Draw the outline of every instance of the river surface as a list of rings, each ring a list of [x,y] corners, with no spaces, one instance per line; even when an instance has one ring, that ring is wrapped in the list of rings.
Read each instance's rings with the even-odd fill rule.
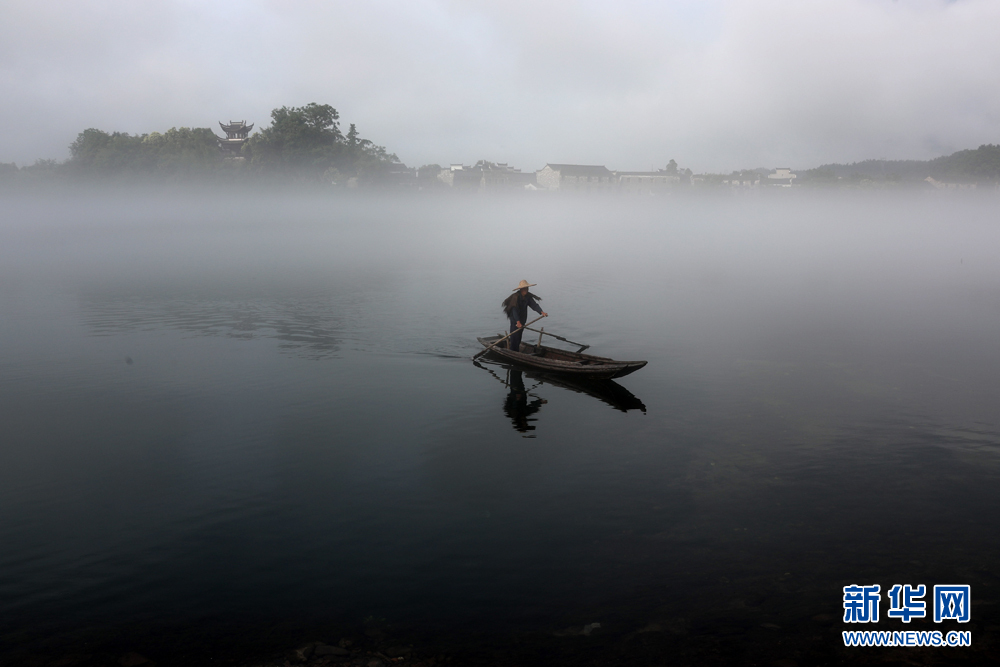
[[[166,665],[179,654],[282,650],[318,632],[386,634],[409,640],[516,651],[525,642],[600,642],[593,650],[626,651],[658,641],[689,662],[769,656],[802,665],[843,659],[843,586],[882,585],[882,630],[912,629],[885,616],[893,584],[971,584],[973,617],[967,625],[913,622],[914,629],[968,630],[979,656],[1000,628],[1000,199],[917,196],[678,198],[653,201],[459,198],[390,200],[307,196],[124,196],[120,194],[5,198],[0,219],[0,656],[58,656],[85,644],[144,652]],[[505,330],[499,304],[525,278],[551,317],[538,323],[607,357],[648,360],[648,367],[619,381],[611,399],[489,363],[473,365],[477,337]],[[588,637],[573,629],[601,623]]]

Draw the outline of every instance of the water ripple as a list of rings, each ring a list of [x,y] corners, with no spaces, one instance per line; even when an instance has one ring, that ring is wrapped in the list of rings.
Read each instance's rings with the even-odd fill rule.
[[[147,299],[121,299],[108,301],[89,301],[84,304],[85,322],[95,335],[106,336],[143,331],[148,332],[170,329],[205,336],[220,336],[237,339],[269,338],[279,341],[279,348],[301,352],[312,359],[335,356],[348,336],[343,323],[345,317],[332,312],[329,303],[318,302],[267,300],[237,301],[213,299],[176,299],[151,301]]]

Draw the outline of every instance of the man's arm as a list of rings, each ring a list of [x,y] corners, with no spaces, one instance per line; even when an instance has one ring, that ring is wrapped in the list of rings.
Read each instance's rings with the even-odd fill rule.
[[[537,303],[534,298],[532,298],[529,296],[527,300],[527,305],[533,310],[541,315],[546,316],[548,314],[544,312]]]

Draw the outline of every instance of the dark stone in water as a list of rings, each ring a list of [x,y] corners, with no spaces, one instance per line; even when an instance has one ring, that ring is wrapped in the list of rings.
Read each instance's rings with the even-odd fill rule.
[[[118,661],[118,664],[122,667],[137,667],[141,665],[152,665],[151,661],[145,657],[135,652],[129,652],[121,657]]]
[[[89,660],[89,656],[73,655],[67,655],[48,664],[47,667],[73,667]]]
[[[400,658],[409,656],[412,652],[412,648],[408,646],[392,646],[382,651],[383,654],[390,658]]]
[[[601,628],[601,623],[591,623],[580,628],[574,627],[570,627],[563,630],[554,632],[553,635],[558,637],[571,636],[590,636],[592,632]]]
[[[340,647],[321,644],[315,647],[313,654],[318,657],[331,655],[338,656],[347,656],[351,654],[349,650]]]
[[[294,651],[292,657],[290,660],[298,662],[307,662],[313,655],[316,647],[321,644],[318,642],[313,642],[302,647]]]

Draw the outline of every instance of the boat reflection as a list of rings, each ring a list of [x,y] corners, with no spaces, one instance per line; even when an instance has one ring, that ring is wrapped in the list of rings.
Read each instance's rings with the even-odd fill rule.
[[[547,401],[534,392],[539,386],[549,385],[558,387],[591,396],[620,411],[639,410],[645,414],[646,407],[641,400],[624,387],[613,380],[581,380],[533,371],[526,371],[510,365],[485,360],[473,361],[475,366],[487,372],[509,389],[504,405],[504,412],[511,419],[514,429],[525,434],[536,429],[533,423],[538,418],[532,417]],[[525,377],[534,383],[529,387],[525,387]]]
[[[505,400],[504,409],[505,414],[511,419],[514,429],[521,433],[526,433],[537,428],[531,423],[537,420],[529,416],[537,412],[547,401],[531,393],[525,387],[521,371],[510,369],[507,375],[507,384],[509,392]],[[532,400],[528,400],[530,395]]]

